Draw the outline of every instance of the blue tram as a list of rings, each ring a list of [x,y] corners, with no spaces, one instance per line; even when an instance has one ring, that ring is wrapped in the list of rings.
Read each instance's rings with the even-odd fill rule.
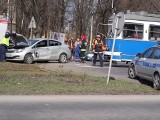
[[[142,52],[148,48],[157,44],[157,41],[160,40],[160,15],[156,14],[150,14],[146,12],[143,11],[139,12],[133,12],[127,11],[127,12],[125,15],[125,19],[123,29],[121,33],[116,37],[114,50],[113,55],[113,61],[117,61],[116,62],[120,61],[125,62],[129,62],[135,57],[137,53],[141,53]],[[108,33],[112,33],[106,38],[106,46],[108,49],[108,51],[105,51],[104,54],[108,56],[112,55],[111,54],[113,41],[113,37],[111,27],[110,25]],[[113,16],[111,16],[109,20],[109,24],[112,24],[114,18],[114,14]]]

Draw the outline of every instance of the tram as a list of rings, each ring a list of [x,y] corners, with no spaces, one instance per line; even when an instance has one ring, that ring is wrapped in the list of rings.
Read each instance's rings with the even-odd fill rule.
[[[156,14],[150,14],[146,12],[143,11],[139,12],[135,12],[127,11],[126,15],[125,13],[124,15],[125,21],[124,19],[124,24],[123,29],[120,34],[116,37],[115,42],[114,50],[113,54],[113,58],[112,60],[116,62],[124,62],[128,63],[129,62],[135,57],[137,53],[140,53],[144,51],[148,48],[157,44],[157,41],[160,41],[160,15]],[[113,40],[114,38],[113,37],[114,35],[112,33],[111,26],[109,26],[109,31],[108,29],[109,38],[108,36],[105,40],[108,51],[105,51],[104,54],[108,56],[110,59],[112,48]],[[114,17],[114,15],[109,18],[108,24],[112,24]]]

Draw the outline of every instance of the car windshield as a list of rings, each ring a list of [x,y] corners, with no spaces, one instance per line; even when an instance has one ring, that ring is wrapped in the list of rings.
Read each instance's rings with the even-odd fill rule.
[[[30,46],[34,44],[40,40],[29,39],[31,40],[28,40],[28,45]]]

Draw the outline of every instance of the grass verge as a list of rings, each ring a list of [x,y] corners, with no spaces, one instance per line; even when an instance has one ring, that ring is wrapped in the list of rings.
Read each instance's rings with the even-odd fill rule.
[[[111,80],[107,86],[106,84],[106,79],[108,78],[101,77],[97,77],[89,76],[85,74],[75,74],[69,71],[67,72],[63,71],[59,72],[45,71],[39,68],[37,64],[33,64],[29,65],[27,64],[13,63],[6,62],[4,63],[0,63],[0,94],[3,95],[132,95],[130,94],[137,95],[158,94],[160,94],[160,91],[155,90],[149,86],[142,84],[132,83],[119,80]]]

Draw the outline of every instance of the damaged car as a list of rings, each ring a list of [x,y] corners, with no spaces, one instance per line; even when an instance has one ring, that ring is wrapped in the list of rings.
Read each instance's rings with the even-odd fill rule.
[[[36,39],[31,39],[27,40],[23,39],[17,40],[16,45],[15,44],[10,46],[7,51],[6,54],[6,60],[9,61],[21,61],[27,64],[31,64],[36,61],[59,61],[61,63],[66,63],[67,61],[71,56],[71,52],[68,46],[61,42],[53,39],[41,38],[34,38]]]

